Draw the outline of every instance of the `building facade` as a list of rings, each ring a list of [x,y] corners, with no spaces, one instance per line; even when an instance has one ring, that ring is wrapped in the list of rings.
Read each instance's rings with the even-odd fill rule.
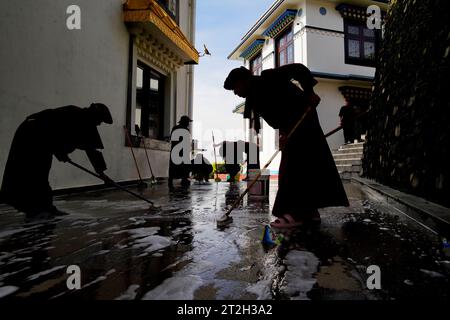
[[[167,177],[170,147],[168,140],[171,128],[182,115],[192,116],[193,64],[198,63],[199,55],[194,46],[196,0],[111,0],[103,1],[81,0],[44,0],[38,1],[22,0],[13,3],[8,1],[0,2],[0,166],[1,180],[14,132],[19,125],[28,115],[42,110],[71,104],[86,108],[93,102],[102,102],[110,108],[115,124],[98,127],[105,147],[103,153],[108,166],[107,174],[117,181],[130,181],[138,179],[138,173],[129,149],[125,134],[124,125],[131,133],[139,169],[143,179],[151,176],[143,146],[145,140],[154,174],[158,177]],[[99,181],[65,164],[54,161],[51,173],[50,182],[54,189],[76,188],[99,184]],[[85,152],[75,151],[70,158],[84,165],[89,165]],[[136,123],[140,127],[145,138],[138,142],[135,130]]]
[[[347,99],[361,112],[367,110],[372,90],[372,84],[375,74],[375,65],[382,35],[381,29],[368,29],[367,24],[367,7],[376,4],[380,10],[381,19],[387,7],[386,1],[346,0],[277,0],[244,36],[241,42],[227,58],[241,61],[257,76],[263,70],[293,63],[301,63],[308,67],[318,81],[315,90],[322,100],[317,110],[324,134],[340,126],[339,111]],[[261,133],[257,137],[249,127],[248,120],[244,120],[247,139],[259,143],[261,150],[261,162],[265,163],[278,148],[278,134],[263,121]],[[328,137],[329,148],[335,148],[344,143],[342,132]],[[274,174],[279,166],[279,156],[269,167]],[[244,107],[243,103],[235,108],[234,112],[242,114]]]

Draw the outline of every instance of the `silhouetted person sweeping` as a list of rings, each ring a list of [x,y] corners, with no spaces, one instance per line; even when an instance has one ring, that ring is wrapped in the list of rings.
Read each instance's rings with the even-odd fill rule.
[[[240,172],[241,168],[241,164],[243,160],[242,153],[236,152],[236,142],[223,141],[219,149],[219,155],[223,158],[225,162],[224,167],[229,176],[226,182],[234,182],[236,178],[236,175]]]
[[[343,129],[345,144],[352,143],[354,142],[355,138],[355,112],[353,106],[351,105],[350,104],[348,100],[346,100],[346,105],[342,106],[340,110],[339,114],[341,125]]]
[[[280,131],[280,144],[284,146],[279,171],[279,187],[272,213],[277,219],[271,223],[272,227],[279,228],[285,228],[298,227],[311,222],[320,223],[320,216],[317,209],[332,206],[349,206],[348,201],[331,153],[319,123],[317,113],[315,109],[309,112],[301,125],[294,132],[288,141],[286,137],[302,117],[309,106],[316,107],[321,99],[314,93],[313,88],[317,83],[307,68],[301,64],[293,64],[263,71],[260,76],[255,76],[247,69],[243,67],[232,70],[224,83],[225,89],[234,91],[237,95],[246,99],[244,117],[258,122],[260,116],[272,127]],[[301,86],[302,90],[291,81],[296,80]]]
[[[112,124],[112,118],[109,110],[105,105],[94,103],[87,108],[82,108],[72,105],[46,110],[30,115],[18,128],[13,139],[5,169],[1,189],[3,200],[20,211],[26,213],[27,217],[50,217],[65,214],[57,209],[53,204],[52,190],[48,181],[53,155],[60,161],[65,162],[70,160],[68,155],[77,149],[84,150],[96,172],[101,175],[107,168],[101,152],[96,149],[104,149],[97,127],[102,123]]]
[[[210,174],[213,172],[213,167],[208,159],[201,154],[197,154],[195,158],[191,161],[192,165],[191,168],[193,177],[199,182],[199,183],[204,182],[208,183]]]
[[[259,154],[259,150],[256,144],[243,141],[239,140],[240,141],[225,141],[220,144],[219,152],[220,156],[224,159],[225,163],[225,169],[229,176],[228,182],[234,182],[238,174],[241,170],[241,165],[243,162],[244,157],[244,153],[246,154],[247,166],[247,170],[254,169],[260,169]]]
[[[183,150],[190,150],[191,142],[189,126],[192,121],[188,116],[182,116],[179,121],[177,125],[172,128],[171,135],[171,152],[169,166],[169,178],[168,182],[169,188],[173,188],[173,179],[182,179],[181,184],[184,188],[190,185],[189,177],[191,169],[191,163],[190,154],[185,154]],[[185,144],[185,148],[182,148],[181,144]]]

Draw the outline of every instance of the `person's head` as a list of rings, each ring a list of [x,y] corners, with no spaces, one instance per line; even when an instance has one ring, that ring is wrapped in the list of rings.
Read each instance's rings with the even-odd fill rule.
[[[107,106],[101,103],[93,103],[89,106],[88,110],[91,112],[92,118],[94,122],[97,126],[101,124],[102,122],[108,124],[112,124],[113,120],[110,112]]]
[[[243,98],[247,97],[250,84],[252,77],[252,73],[248,69],[244,67],[240,67],[232,70],[229,74],[224,83],[224,88],[227,90],[232,90],[237,95]]]
[[[189,117],[184,115],[184,116],[181,117],[178,123],[183,127],[187,128],[192,121]]]

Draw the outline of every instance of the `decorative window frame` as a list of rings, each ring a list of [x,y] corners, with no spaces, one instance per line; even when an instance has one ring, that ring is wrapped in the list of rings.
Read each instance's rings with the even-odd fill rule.
[[[279,50],[279,44],[280,38],[284,37],[287,33],[292,33],[292,37],[289,41],[289,43],[285,45],[286,55],[286,59],[288,58],[287,51],[287,47],[290,45],[294,46],[293,47],[293,60],[292,62],[283,64],[284,65],[290,64],[295,62],[295,52],[294,39],[294,35],[293,24],[290,24],[288,27],[284,28],[283,32],[278,34],[274,44],[275,46],[275,66],[277,67],[281,67],[280,63]]]
[[[374,30],[374,38],[364,37],[364,35],[356,36],[354,37],[349,34],[348,29],[349,25],[357,26],[363,30],[364,25],[357,21],[353,20],[344,20],[344,37],[345,59],[345,63],[347,64],[364,66],[371,67],[376,67],[376,63],[378,55],[380,39],[379,31]],[[363,56],[358,58],[349,56],[349,40],[359,40],[360,49],[360,53]],[[373,59],[363,57],[364,45],[364,39],[374,43],[375,54]]]
[[[253,56],[249,62],[250,70],[251,71],[253,75],[261,75],[261,73],[263,69],[263,62],[262,53],[260,50],[259,53]],[[256,60],[257,64],[255,66],[254,64]],[[259,72],[254,72],[257,71]]]
[[[348,43],[349,38],[348,27],[350,24],[357,25],[361,27],[366,26],[367,20],[369,16],[365,7],[361,7],[348,4],[339,4],[335,9],[340,12],[344,22],[344,31],[345,63],[347,64],[371,67],[376,67],[376,63],[382,37],[382,33],[381,30],[374,30],[375,35],[374,39],[375,51],[375,55],[373,59],[369,59],[362,57],[360,58],[350,57],[348,53],[349,48]],[[364,44],[364,34],[360,38],[360,46]],[[386,12],[382,11],[381,15],[382,21],[386,17]],[[364,51],[363,47],[359,47],[362,53]]]

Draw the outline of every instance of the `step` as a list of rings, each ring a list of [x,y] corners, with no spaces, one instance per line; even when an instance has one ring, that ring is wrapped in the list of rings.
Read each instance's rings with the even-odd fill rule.
[[[356,158],[361,159],[363,154],[364,153],[333,153],[333,156],[336,160],[339,159]]]
[[[426,199],[391,188],[375,181],[359,177],[352,177],[352,182],[361,185],[363,191],[370,201],[376,203],[388,212],[395,212],[407,216],[424,227],[432,231],[437,233],[440,237],[450,239],[450,209],[439,204],[434,203]],[[444,253],[449,251],[448,242],[442,245]]]
[[[340,149],[336,151],[340,154],[353,153],[358,153],[363,154],[363,148],[352,148],[350,149]]]
[[[361,165],[362,161],[361,162],[361,158],[349,158],[345,159],[335,159],[335,164],[338,165]]]
[[[336,164],[336,168],[337,168],[339,173],[344,172],[357,172],[357,173],[361,172],[362,166],[360,165],[342,164]]]
[[[342,145],[341,146],[340,148],[343,149],[354,148],[358,148],[363,147],[365,143],[364,142],[360,142],[358,143],[354,143]]]
[[[344,172],[339,174],[341,175],[340,176],[342,180],[351,180],[355,178],[359,178],[360,177],[360,173],[352,172]]]
[[[339,173],[342,180],[350,180],[354,178],[358,178],[360,177],[360,173],[354,172],[349,172],[345,171],[347,172],[341,172]]]

